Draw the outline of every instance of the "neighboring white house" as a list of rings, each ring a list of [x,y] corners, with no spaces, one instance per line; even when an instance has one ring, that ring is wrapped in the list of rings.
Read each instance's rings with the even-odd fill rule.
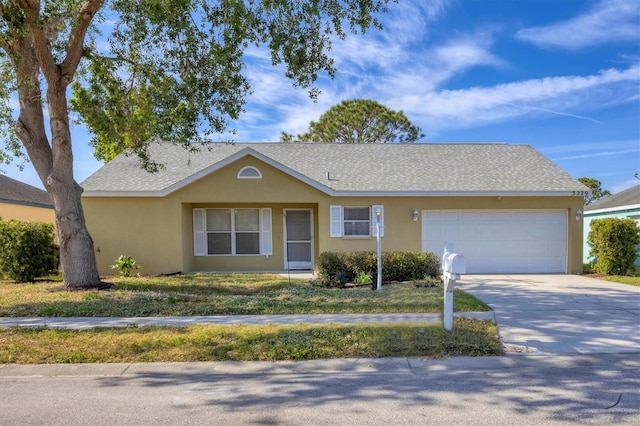
[[[595,219],[612,218],[630,218],[636,220],[640,227],[640,184],[636,186],[598,201],[585,207],[584,218],[584,240],[583,259],[584,263],[590,262],[589,249],[587,242],[587,236],[590,230],[591,221]],[[640,265],[640,258],[636,258],[636,265]]]

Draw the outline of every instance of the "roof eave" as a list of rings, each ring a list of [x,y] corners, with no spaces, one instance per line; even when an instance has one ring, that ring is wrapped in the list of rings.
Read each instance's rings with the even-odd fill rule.
[[[335,197],[569,197],[576,196],[573,191],[338,191],[319,185],[315,181],[311,181],[310,186],[315,187],[330,196]],[[178,189],[170,191],[165,190],[161,191],[88,191],[84,193],[82,197],[163,197],[173,192]]]
[[[640,209],[640,204],[632,204],[634,205],[619,206],[613,207],[594,210],[591,210],[585,211],[584,215],[586,216],[596,214],[608,213],[622,211],[637,209]]]

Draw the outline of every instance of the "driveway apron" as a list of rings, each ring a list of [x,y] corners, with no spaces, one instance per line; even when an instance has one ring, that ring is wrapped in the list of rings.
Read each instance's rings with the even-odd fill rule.
[[[511,354],[525,353],[578,354],[638,353],[640,358],[640,288],[576,275],[463,275],[458,283],[457,287],[477,297],[489,305],[493,310],[506,351]]]

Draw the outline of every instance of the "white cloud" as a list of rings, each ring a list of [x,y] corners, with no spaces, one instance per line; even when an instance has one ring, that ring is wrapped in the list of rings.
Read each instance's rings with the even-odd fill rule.
[[[619,151],[632,150],[636,150],[640,151],[640,140],[613,140],[585,143],[586,142],[563,144],[550,146],[545,148],[544,152],[548,155],[563,155],[575,153],[584,153],[588,152],[601,151],[606,147],[607,150]]]
[[[455,0],[432,0],[427,2],[400,2],[389,6],[389,12],[384,17],[384,30],[382,36],[392,38],[399,43],[407,43],[424,41],[425,37],[429,30],[429,25],[444,16]]]
[[[639,17],[640,13],[640,3],[636,0],[602,0],[589,11],[572,19],[545,26],[534,27],[522,30],[517,33],[515,37],[542,47],[554,47],[574,50],[615,41],[637,41],[640,37]]]
[[[253,91],[246,113],[237,124],[236,140],[279,140],[280,132],[301,133],[307,130],[310,122],[319,118],[321,114],[333,106],[346,99],[363,98],[374,99],[391,108],[407,112],[424,109],[423,95],[436,90],[456,75],[478,66],[505,67],[504,61],[489,52],[493,42],[493,31],[485,29],[471,34],[458,35],[439,45],[407,48],[400,43],[389,42],[378,37],[352,37],[337,42],[331,53],[336,60],[338,71],[335,80],[322,76],[317,83],[322,92],[317,103],[309,102],[307,92],[292,87],[292,82],[283,77],[283,67],[272,67],[268,56],[261,52],[251,52],[251,62],[247,69]],[[251,129],[254,119],[267,117],[275,118],[272,126],[263,122],[260,129]]]
[[[588,159],[598,157],[613,156],[632,153],[640,154],[640,147],[633,149],[620,150],[612,151],[606,151],[594,153],[582,154],[570,156],[561,157],[551,159],[554,161],[579,160]]]
[[[637,89],[640,78],[640,66],[635,66],[624,70],[612,69],[602,71],[595,75],[581,76],[550,77],[498,85],[491,87],[475,87],[467,89],[432,92],[425,94],[422,99],[423,111],[412,111],[421,116],[423,127],[430,130],[467,127],[478,125],[489,122],[503,120],[533,113],[569,115],[578,119],[592,119],[571,112],[574,108],[583,111],[599,108],[605,105],[614,105],[634,100],[640,99]]]

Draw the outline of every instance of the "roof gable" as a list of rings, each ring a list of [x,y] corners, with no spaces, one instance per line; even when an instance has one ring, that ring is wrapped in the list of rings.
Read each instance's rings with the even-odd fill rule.
[[[135,156],[120,155],[84,181],[85,196],[165,196],[245,156],[250,155],[329,195],[366,195],[521,194],[555,195],[588,189],[528,145],[490,144],[346,144],[224,143],[201,145],[199,153],[191,153],[171,143],[160,143],[150,146],[150,157],[166,167],[153,175],[141,169]]]
[[[47,192],[35,187],[0,174],[0,202],[4,202],[29,205],[48,208],[53,208],[51,197]]]
[[[618,193],[597,201],[585,207],[585,213],[606,210],[610,211],[613,210],[622,210],[632,208],[640,208],[640,185],[634,186]]]

